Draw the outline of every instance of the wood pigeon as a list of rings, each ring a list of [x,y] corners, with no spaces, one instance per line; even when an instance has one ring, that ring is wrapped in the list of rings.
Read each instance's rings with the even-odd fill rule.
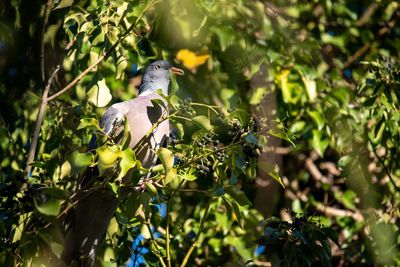
[[[112,137],[123,131],[123,120],[126,119],[130,132],[129,148],[136,148],[136,158],[141,161],[142,165],[148,168],[155,164],[156,158],[156,149],[165,144],[169,135],[169,123],[166,119],[157,125],[146,140],[142,140],[151,130],[154,124],[158,122],[160,118],[168,114],[168,110],[158,105],[154,105],[152,100],[158,99],[166,102],[157,92],[160,88],[163,95],[168,95],[168,90],[171,72],[178,75],[184,75],[183,70],[172,66],[168,61],[159,60],[150,64],[143,74],[138,96],[134,99],[114,104],[106,110],[100,121],[100,126],[106,134]],[[92,266],[110,221],[118,205],[118,201],[114,193],[107,188],[99,188],[93,189],[93,183],[98,176],[96,168],[89,168],[79,179],[77,196],[78,202],[71,213],[67,217],[65,222],[67,228],[64,240],[64,250],[61,257],[67,265],[75,261],[81,266]],[[88,151],[96,147],[96,139],[92,138],[88,146]],[[139,147],[136,147],[140,141]]]

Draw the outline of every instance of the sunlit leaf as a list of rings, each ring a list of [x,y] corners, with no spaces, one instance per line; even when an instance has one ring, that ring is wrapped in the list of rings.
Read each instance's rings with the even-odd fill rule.
[[[79,130],[85,128],[95,130],[100,130],[99,123],[95,118],[82,118],[80,121],[80,123],[77,128]]]
[[[162,163],[166,174],[168,173],[173,166],[174,162],[174,156],[173,152],[166,148],[160,148],[157,152],[157,154]]]
[[[104,78],[103,78],[96,83],[87,93],[89,101],[94,105],[98,107],[103,107],[107,105],[111,100],[112,96]]]
[[[195,124],[204,129],[209,131],[212,130],[212,125],[211,127],[210,121],[207,117],[203,115],[201,115],[194,117],[192,120]]]
[[[136,158],[134,153],[132,149],[128,148],[120,152],[121,158],[121,159],[119,163],[120,169],[121,169],[117,179],[120,179],[124,177],[128,171],[136,166]]]
[[[98,155],[98,167],[100,175],[101,175],[108,169],[114,166],[117,160],[121,155],[122,153],[118,146],[108,146],[106,147],[100,147],[96,149],[96,151]]]
[[[267,88],[263,87],[259,88],[258,88],[253,92],[249,101],[250,104],[255,105],[259,104],[264,98],[267,91]]]
[[[51,199],[45,202],[40,205],[37,204],[36,200],[34,200],[35,206],[39,212],[45,215],[50,216],[57,216],[59,213],[61,209],[61,207],[60,200],[55,199]]]

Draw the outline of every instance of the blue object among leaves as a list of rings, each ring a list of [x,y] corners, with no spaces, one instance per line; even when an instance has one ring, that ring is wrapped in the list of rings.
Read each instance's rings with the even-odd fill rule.
[[[140,228],[136,227],[134,231],[137,235],[133,242],[132,247],[132,254],[131,258],[127,264],[126,263],[126,267],[134,267],[145,266],[147,265],[144,256],[145,254],[149,253],[149,249],[147,247],[143,246],[141,240],[142,242],[144,240],[144,236],[140,233]],[[154,206],[158,208],[158,212],[162,218],[166,218],[166,206],[165,202],[160,204],[154,204]],[[162,235],[158,232],[154,231],[154,229],[152,226],[151,231],[153,234],[154,238],[158,238]]]

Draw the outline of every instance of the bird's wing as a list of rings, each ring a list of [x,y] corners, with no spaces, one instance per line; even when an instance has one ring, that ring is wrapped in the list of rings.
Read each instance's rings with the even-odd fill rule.
[[[100,124],[99,125],[103,132],[111,138],[113,138],[119,134],[122,130],[123,119],[125,114],[120,110],[113,105],[109,108],[108,108],[101,118],[100,120]],[[87,151],[98,148],[97,147],[97,142],[96,135],[92,133],[92,137],[87,147]]]
[[[106,111],[103,115],[100,121],[100,127],[104,132],[106,134],[112,137],[122,125],[125,112],[117,108],[114,105],[109,108]]]

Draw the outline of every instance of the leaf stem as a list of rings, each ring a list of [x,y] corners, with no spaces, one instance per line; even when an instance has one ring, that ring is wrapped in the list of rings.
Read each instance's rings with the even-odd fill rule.
[[[204,224],[209,212],[212,200],[212,197],[210,197],[205,211],[200,223],[198,234],[196,235],[195,239],[185,256],[184,259],[181,264],[180,267],[182,267],[186,266],[191,255],[198,243],[198,241],[203,230]]]
[[[193,103],[192,101],[191,105],[195,106],[199,106],[207,108],[211,110],[218,115],[219,115],[218,111],[214,109],[217,108],[221,108],[217,106],[206,105],[208,104],[197,103]]]
[[[166,247],[167,261],[168,267],[171,267],[170,247],[170,230],[169,226],[170,222],[170,213],[169,215],[170,209],[170,198],[167,202],[166,213]]]

